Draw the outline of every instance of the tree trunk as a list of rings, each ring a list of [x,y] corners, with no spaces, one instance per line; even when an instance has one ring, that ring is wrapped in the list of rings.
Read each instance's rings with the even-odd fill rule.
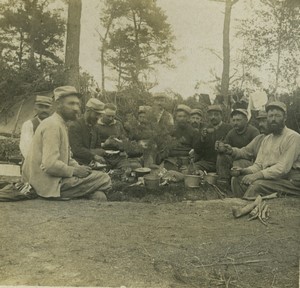
[[[81,0],[69,0],[68,13],[67,32],[66,49],[65,58],[66,80],[66,84],[73,86],[79,91],[80,91],[79,57],[80,49],[80,25],[82,5]]]
[[[105,44],[102,44],[101,53],[101,69],[102,85],[102,92],[104,95],[105,91],[105,62],[104,55],[105,51],[104,53],[104,49],[103,45]]]
[[[230,73],[230,24],[232,5],[231,0],[226,0],[225,5],[225,15],[224,19],[223,36],[223,68],[221,86],[221,94],[224,98],[224,104],[229,107],[230,101],[228,93],[229,89]]]
[[[38,32],[38,28],[37,11],[37,0],[33,0],[31,4],[32,14],[30,26],[29,45],[30,45],[29,52],[30,53],[29,57],[30,61],[30,65],[32,65],[32,67],[35,67],[35,56],[34,58],[35,50],[35,38]]]
[[[276,95],[275,95],[279,85],[280,72],[281,56],[281,51],[282,33],[282,17],[280,17],[279,21],[278,32],[277,57],[276,69],[275,73],[276,73],[274,90],[273,92],[276,99]]]
[[[137,23],[136,14],[133,10],[132,12],[133,20],[135,36],[136,55],[135,60],[135,68],[133,72],[132,70],[132,81],[135,87],[140,88],[139,76],[141,68],[140,65],[140,55],[139,36],[139,31]]]

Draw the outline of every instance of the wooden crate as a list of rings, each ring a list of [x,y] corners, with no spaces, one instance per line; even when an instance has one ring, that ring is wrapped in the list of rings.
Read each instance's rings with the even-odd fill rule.
[[[0,182],[17,182],[21,180],[21,173],[20,166],[16,165],[8,164],[0,164]]]

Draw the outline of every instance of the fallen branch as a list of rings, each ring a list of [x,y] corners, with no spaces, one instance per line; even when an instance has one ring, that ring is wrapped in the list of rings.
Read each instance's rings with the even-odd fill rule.
[[[234,217],[237,218],[238,218],[249,213],[257,206],[262,202],[262,197],[258,195],[254,202],[251,203],[241,208],[236,206],[232,207],[232,212]]]

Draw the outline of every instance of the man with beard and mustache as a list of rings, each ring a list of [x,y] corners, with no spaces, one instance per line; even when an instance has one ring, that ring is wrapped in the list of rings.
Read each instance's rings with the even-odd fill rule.
[[[169,166],[165,164],[167,163],[172,165],[170,166],[175,166],[170,170],[179,170],[183,164],[187,165],[189,163],[182,163],[184,159],[188,159],[190,150],[191,152],[195,140],[195,136],[197,132],[189,123],[189,119],[191,110],[191,108],[183,104],[179,104],[176,110],[175,119],[175,124],[171,133],[171,136],[175,138],[175,146],[170,148],[168,158],[164,160],[165,166]]]
[[[288,194],[300,196],[300,188],[298,185],[300,178],[300,135],[296,132],[290,129],[285,126],[286,118],[286,107],[284,103],[276,101],[270,103],[266,106],[268,126],[270,134],[265,137],[261,144],[255,163],[251,166],[241,170],[241,175],[233,184],[232,188],[235,195],[244,195],[243,198],[248,199],[253,199],[259,195],[271,194],[277,192],[279,196]]]
[[[21,129],[20,142],[19,146],[23,157],[25,158],[28,152],[34,134],[37,128],[41,122],[45,119],[50,116],[51,112],[52,102],[52,98],[46,96],[42,96],[38,95],[36,97],[34,110],[36,114],[34,118],[24,122]]]
[[[92,160],[101,163],[105,163],[103,156],[105,155],[105,151],[101,147],[101,143],[99,127],[97,123],[103,113],[104,108],[104,104],[99,100],[95,98],[90,98],[86,104],[86,108],[83,117],[75,121],[70,125],[69,130],[69,134],[70,144],[73,154],[75,160],[81,164],[89,165]]]
[[[88,166],[80,166],[71,156],[67,127],[66,125],[67,121],[76,121],[80,108],[79,94],[73,86],[64,86],[54,89],[55,109],[55,113],[46,119],[40,124],[35,133],[27,156],[23,165],[22,176],[24,183],[29,183],[34,189],[39,196],[48,199],[63,200],[87,196],[97,200],[106,200],[106,196],[104,192],[111,188],[111,179],[107,174],[99,171],[92,171]]]
[[[222,122],[222,109],[220,105],[209,105],[207,111],[208,115],[209,123],[206,127],[202,129],[196,140],[194,144],[195,157],[195,161],[194,165],[196,169],[208,172],[215,172],[216,170],[217,151],[215,149],[215,145],[216,141],[225,139],[227,133],[231,130],[232,126],[230,124]]]
[[[231,112],[231,116],[232,120],[233,128],[229,131],[224,140],[224,143],[228,144],[232,147],[241,148],[247,146],[255,137],[259,135],[259,130],[253,126],[248,123],[248,112],[244,109],[236,109]],[[226,149],[222,148],[222,142],[217,142],[215,147],[218,152],[217,163],[217,172],[219,176],[219,180],[229,185],[230,180],[231,176],[230,173],[230,169],[234,166],[238,166],[244,168],[250,166],[253,162],[247,159],[242,159],[238,160],[233,163],[233,158],[225,153]]]

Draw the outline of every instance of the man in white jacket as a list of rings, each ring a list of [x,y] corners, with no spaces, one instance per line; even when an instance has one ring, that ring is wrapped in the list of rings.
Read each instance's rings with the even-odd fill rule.
[[[42,96],[38,95],[37,94],[35,102],[35,106],[34,108],[36,113],[35,117],[23,123],[21,130],[20,141],[19,147],[24,158],[26,158],[28,151],[32,141],[33,136],[37,128],[41,122],[42,121],[50,116],[51,112],[52,104],[52,98],[46,96]]]

